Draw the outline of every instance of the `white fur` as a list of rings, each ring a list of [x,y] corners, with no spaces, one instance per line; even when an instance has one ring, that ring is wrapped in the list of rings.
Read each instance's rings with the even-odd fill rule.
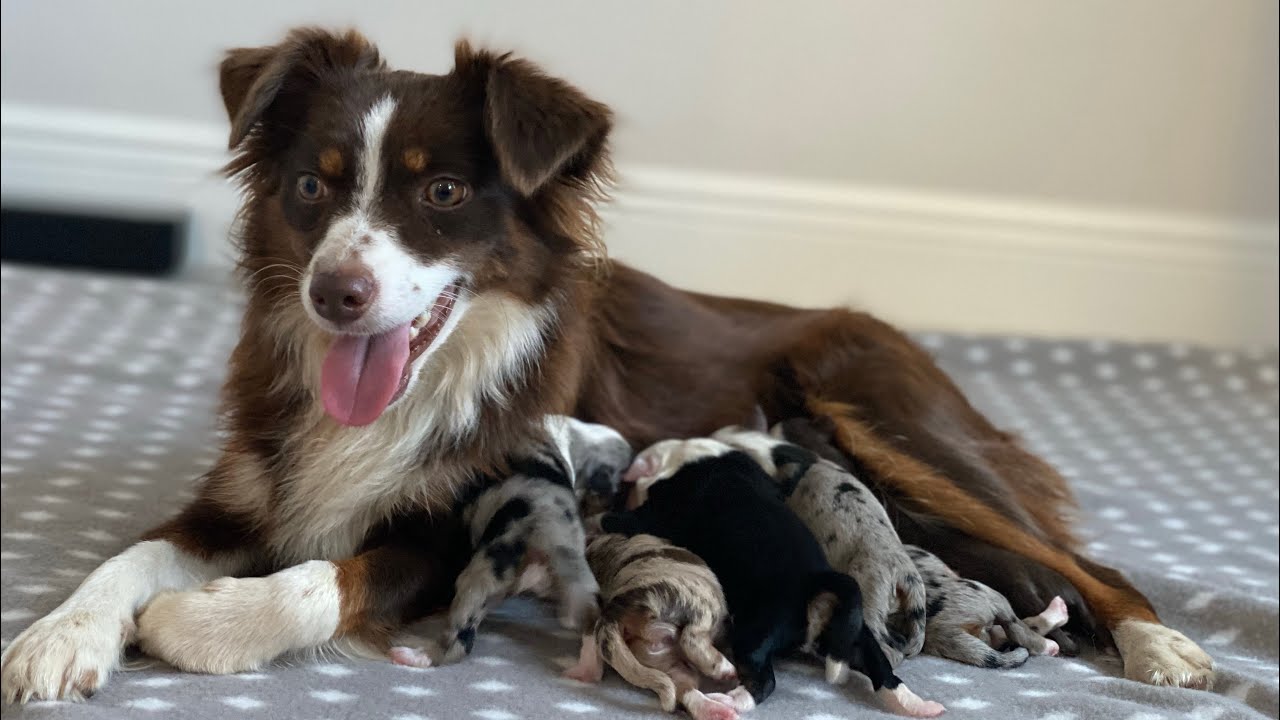
[[[134,634],[134,618],[137,610],[161,591],[189,587],[234,570],[238,564],[232,557],[218,562],[203,561],[183,551],[168,541],[159,540],[137,543],[93,571],[64,603],[21,633],[3,654],[2,684],[5,703],[33,699],[76,699],[97,690],[119,663],[122,651]]]
[[[305,313],[320,327],[331,333],[376,334],[407,323],[431,308],[443,290],[462,276],[458,269],[444,261],[426,265],[405,251],[395,230],[378,219],[376,208],[382,186],[382,149],[387,128],[397,104],[389,95],[373,105],[363,119],[361,129],[364,142],[355,194],[356,200],[349,213],[334,220],[314,253],[302,280],[301,299]],[[332,271],[351,261],[369,267],[379,287],[371,308],[356,322],[339,327],[319,316],[311,302],[309,289],[312,278],[318,273]],[[438,344],[445,339],[443,331],[434,343]]]
[[[388,94],[373,105],[362,120],[361,130],[363,142],[363,152],[360,159],[360,173],[356,192],[358,209],[366,213],[370,212],[376,202],[382,183],[382,149],[389,124],[397,105],[394,99]]]
[[[435,448],[459,442],[477,428],[482,400],[503,401],[503,385],[525,370],[540,352],[544,330],[555,318],[550,307],[532,307],[501,292],[474,297],[465,312],[454,311],[434,347],[434,353],[425,353],[410,370],[410,384],[402,398],[368,427],[344,427],[326,416],[317,402],[285,452],[297,460],[289,494],[282,499],[271,540],[275,552],[284,560],[299,561],[316,558],[337,559],[353,554],[370,526],[398,506],[421,497],[458,479],[440,475],[443,469],[423,463]],[[330,338],[299,313],[282,313],[276,331],[280,341],[298,343],[296,367],[318,398],[320,364]]]
[[[569,475],[568,479],[571,486],[576,486],[577,482],[572,452],[572,437],[574,430],[574,424],[581,426],[587,425],[563,415],[548,414],[544,418],[544,426],[547,433],[556,449],[558,456],[564,460],[565,470]]]
[[[945,712],[945,707],[937,702],[924,700],[917,695],[904,684],[900,684],[892,690],[883,687],[876,693],[888,709],[897,714],[914,717],[935,717]]]
[[[745,452],[772,477],[777,475],[777,470],[773,460],[772,450],[779,445],[779,440],[765,433],[745,429],[738,426],[729,426],[714,432],[711,437]]]
[[[317,647],[332,639],[340,619],[340,595],[335,564],[313,560],[261,578],[219,578],[198,590],[166,593],[156,597],[138,618],[137,640],[144,651],[186,671],[221,674],[253,670],[285,653]]]
[[[627,506],[632,509],[646,502],[649,490],[655,483],[670,477],[686,464],[703,458],[717,457],[735,449],[722,442],[708,438],[694,438],[686,440],[666,440],[656,443],[638,454],[632,465],[633,470],[643,468],[638,474],[628,471],[627,480],[633,483],[628,500]]]
[[[1114,629],[1113,636],[1124,662],[1125,676],[1130,679],[1150,684],[1209,689],[1214,679],[1213,659],[1193,642],[1180,632],[1156,623],[1127,619]]]

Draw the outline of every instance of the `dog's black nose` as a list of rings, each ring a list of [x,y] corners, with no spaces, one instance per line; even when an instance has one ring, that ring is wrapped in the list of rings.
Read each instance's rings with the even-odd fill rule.
[[[339,267],[336,271],[320,272],[313,276],[310,285],[310,299],[317,313],[329,321],[340,324],[353,322],[361,318],[372,304],[377,292],[377,283],[368,267],[354,264]]]

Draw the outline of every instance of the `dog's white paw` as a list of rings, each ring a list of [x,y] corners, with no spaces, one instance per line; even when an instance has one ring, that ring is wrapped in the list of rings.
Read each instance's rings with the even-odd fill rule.
[[[1208,654],[1182,633],[1157,623],[1132,620],[1122,622],[1112,633],[1124,663],[1125,676],[1129,679],[1150,684],[1172,686],[1207,690],[1211,688],[1214,680],[1213,660]]]
[[[138,618],[137,640],[143,651],[185,671],[215,674],[231,674],[255,669],[289,651],[307,649],[331,640],[339,619],[338,595],[332,563],[314,560],[264,578],[220,578],[195,591],[163,593],[155,597]]]
[[[825,678],[827,683],[834,685],[843,685],[848,681],[849,675],[849,669],[846,663],[832,658],[825,658]]]
[[[106,682],[108,676],[119,664],[122,651],[133,629],[132,619],[106,616],[82,610],[58,610],[37,621],[18,636],[6,650],[0,663],[0,683],[5,704],[32,700],[80,700],[92,694]]]
[[[937,717],[945,712],[945,707],[938,702],[925,700],[919,697],[904,684],[900,684],[892,690],[881,688],[877,693],[881,698],[887,709],[897,714],[912,717],[921,717],[926,718]]]

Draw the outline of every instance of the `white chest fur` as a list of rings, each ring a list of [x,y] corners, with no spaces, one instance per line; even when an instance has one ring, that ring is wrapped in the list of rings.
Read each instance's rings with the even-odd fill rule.
[[[556,318],[549,306],[532,307],[503,293],[475,297],[456,306],[447,337],[442,337],[438,346],[417,360],[405,396],[373,423],[364,427],[343,427],[323,414],[317,402],[285,447],[292,469],[279,500],[269,544],[281,560],[337,559],[354,554],[371,527],[397,509],[412,507],[428,500],[445,501],[452,495],[452,488],[468,470],[431,461],[432,449],[466,442],[477,427],[483,402],[504,403],[504,388],[540,357],[545,329]],[[302,375],[310,388],[318,388],[319,368],[329,341],[321,333],[300,323],[289,329],[303,334],[303,346],[295,349]]]

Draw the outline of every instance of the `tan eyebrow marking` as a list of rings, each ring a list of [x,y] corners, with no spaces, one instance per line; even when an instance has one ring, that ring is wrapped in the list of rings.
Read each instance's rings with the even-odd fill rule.
[[[344,165],[342,154],[337,148],[328,148],[321,152],[319,156],[319,169],[326,175],[332,177],[342,176]]]
[[[403,157],[403,161],[406,168],[413,172],[421,172],[426,166],[428,160],[428,156],[426,152],[420,148],[410,148],[405,151]]]

